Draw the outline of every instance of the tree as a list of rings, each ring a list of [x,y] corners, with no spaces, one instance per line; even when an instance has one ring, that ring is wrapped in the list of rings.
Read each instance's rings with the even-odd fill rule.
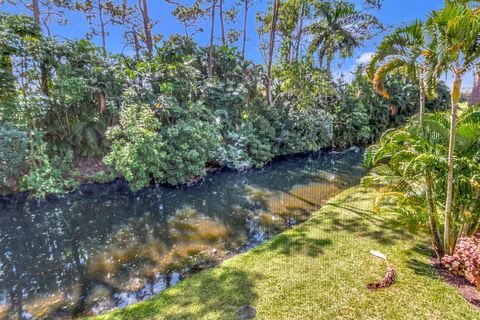
[[[451,114],[449,141],[447,185],[445,211],[444,249],[447,254],[452,254],[455,245],[456,239],[452,239],[452,231],[451,227],[452,213],[452,207],[454,191],[454,175],[457,120],[457,110],[461,91],[463,76],[475,67],[480,57],[480,45],[479,41],[480,31],[480,14],[478,10],[474,10],[467,1],[456,0],[454,1],[447,1],[444,8],[440,10],[431,12],[427,22],[428,33],[437,44],[438,56],[438,60],[430,78],[434,79],[444,72],[451,72],[454,78],[452,89]]]
[[[212,77],[213,69],[213,50],[214,42],[215,22],[215,11],[216,5],[218,0],[211,0],[210,15],[211,20],[210,31],[210,44],[209,46],[207,72],[209,77]]]
[[[280,6],[281,5],[280,0],[274,0],[274,4],[272,10],[272,14],[270,30],[270,37],[268,49],[267,71],[266,98],[269,105],[272,103],[272,71],[274,55],[274,50],[276,33],[278,18],[278,14]]]
[[[221,37],[222,45],[225,46],[226,46],[225,27],[225,23],[223,13],[224,15],[224,11],[223,6],[224,0],[219,0],[219,13],[221,32]]]
[[[185,33],[185,37],[191,37],[198,32],[202,32],[203,30],[202,28],[198,28],[199,19],[203,18],[206,13],[206,10],[202,9],[201,5],[203,2],[203,0],[197,0],[190,6],[185,5],[176,1],[170,0],[163,0],[168,3],[175,5],[175,9],[172,13],[179,21],[183,26]],[[197,28],[192,32],[188,30],[193,27]]]
[[[372,81],[375,89],[378,93],[387,99],[390,99],[390,95],[384,88],[383,83],[386,75],[395,72],[399,72],[408,76],[418,82],[419,90],[419,109],[420,119],[422,122],[425,111],[426,75],[428,59],[433,54],[426,41],[424,33],[424,27],[422,22],[418,20],[410,24],[397,28],[394,32],[383,39],[376,52],[367,67],[367,73]]]
[[[247,37],[247,31],[248,15],[250,7],[253,6],[253,1],[251,0],[241,0],[242,3],[243,1],[244,9],[243,25],[243,29],[242,34],[243,34],[242,51],[242,56],[244,60],[245,58],[246,47]]]
[[[452,234],[446,228],[442,228],[438,213],[438,204],[446,199],[446,177],[449,170],[449,131],[451,119],[447,113],[426,114],[423,123],[417,118],[413,118],[405,127],[387,132],[383,135],[379,143],[368,150],[365,164],[373,168],[363,182],[380,184],[382,187],[375,201],[377,205],[382,203],[382,199],[388,198],[394,200],[397,208],[402,214],[405,222],[428,226],[432,240],[433,248],[440,259],[445,253],[445,245],[442,241],[442,229],[444,238],[448,235],[447,243],[454,245],[459,237],[465,235],[471,235],[478,231],[480,219],[478,212],[480,204],[480,189],[478,155],[480,151],[477,137],[480,132],[480,110],[476,108],[464,112],[458,117],[457,165],[457,176],[454,182],[455,188],[455,214],[452,222],[455,227]],[[449,219],[442,222],[447,225]]]
[[[152,31],[152,26],[148,10],[148,1],[146,0],[138,0],[138,7],[141,13],[143,25],[144,25],[145,41],[148,53],[151,56],[153,52],[153,43],[151,29]]]
[[[56,22],[60,24],[66,24],[68,21],[65,16],[65,9],[71,8],[71,0],[33,0],[29,1],[11,0],[7,0],[10,4],[16,5],[20,4],[24,6],[27,10],[31,11],[36,23],[41,26],[44,26],[49,36],[51,35],[50,27],[50,23],[53,17],[57,17]]]
[[[83,13],[89,22],[92,31],[86,36],[89,37],[99,35],[101,36],[102,46],[106,50],[106,39],[108,34],[107,29],[108,25],[122,24],[125,20],[127,7],[125,3],[119,5],[113,0],[89,0],[87,1],[79,1],[75,2],[74,7],[77,10]],[[100,35],[97,31],[98,27],[100,30]]]
[[[316,1],[314,4],[314,12],[313,21],[309,27],[309,33],[312,37],[308,50],[308,56],[312,56],[316,52],[318,55],[318,61],[319,65],[329,71],[333,60],[338,53],[343,58],[351,57],[354,50],[362,45],[364,41],[372,38],[383,28],[382,25],[376,17],[361,10],[358,10],[354,4],[341,0],[333,1]]]

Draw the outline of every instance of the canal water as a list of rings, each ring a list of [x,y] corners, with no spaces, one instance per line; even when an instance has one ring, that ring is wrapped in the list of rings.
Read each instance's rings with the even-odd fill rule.
[[[357,184],[366,171],[362,166],[363,151],[355,147],[343,152],[323,152],[274,161],[263,169],[244,172],[219,172],[208,174],[202,183],[189,187],[171,188],[162,186],[149,188],[133,193],[124,182],[85,187],[66,196],[42,200],[0,199],[0,319],[67,319],[80,315],[93,315],[150,298],[194,273],[213,266],[233,255],[251,248],[284,230],[304,221],[330,198],[349,186]]]

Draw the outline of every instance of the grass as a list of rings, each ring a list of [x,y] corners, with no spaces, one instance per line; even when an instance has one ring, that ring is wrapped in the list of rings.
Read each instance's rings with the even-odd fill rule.
[[[198,274],[163,292],[153,299],[111,312],[97,319],[236,319],[236,311],[240,306],[248,304],[257,308],[257,319],[480,319],[480,313],[460,296],[456,289],[444,283],[429,263],[430,255],[428,237],[424,234],[415,234],[398,225],[393,213],[376,214],[371,211],[373,194],[356,187],[343,192],[314,214],[312,218],[301,226],[283,233],[255,249],[226,261],[218,267]],[[388,256],[397,273],[397,281],[391,288],[371,291],[364,287],[367,283],[381,279],[385,271],[384,262],[368,254],[371,249],[379,250]]]

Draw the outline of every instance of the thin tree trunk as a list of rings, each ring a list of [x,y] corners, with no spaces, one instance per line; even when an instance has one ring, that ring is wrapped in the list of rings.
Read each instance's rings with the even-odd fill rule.
[[[303,3],[301,9],[301,11],[299,19],[299,28],[298,33],[296,38],[295,55],[295,61],[298,61],[299,54],[301,41],[303,30],[303,23],[305,12],[305,3]]]
[[[468,104],[470,106],[480,103],[480,64],[478,65],[477,66],[476,71],[474,75],[474,82],[470,98]]]
[[[45,62],[44,61],[40,61],[40,88],[43,94],[44,94],[49,97],[48,78],[48,70]],[[35,22],[38,26],[40,29],[41,27],[41,16],[39,4],[39,0],[32,0],[32,7],[33,15]]]
[[[331,74],[329,73],[331,73],[331,68],[332,58],[329,56],[327,56],[326,69],[327,73]]]
[[[221,30],[221,35],[222,45],[225,46],[226,46],[225,30],[224,26],[223,9],[223,1],[225,0],[219,0],[219,14]]]
[[[36,24],[41,25],[40,16],[39,0],[32,0],[32,8],[33,14]]]
[[[105,111],[106,109],[106,104],[105,93],[103,89],[98,89],[97,93],[98,97],[99,109],[99,111],[102,115]]]
[[[425,95],[423,82],[422,75],[419,75],[419,100],[420,98],[419,104],[420,102],[419,113],[420,121],[423,127],[424,116],[425,112]]]
[[[245,59],[246,48],[247,32],[247,26],[248,16],[249,4],[249,0],[244,0],[244,19],[243,34],[243,38],[242,57],[244,61]]]
[[[275,41],[277,21],[279,8],[280,4],[280,0],[275,0],[273,9],[272,22],[270,34],[269,49],[268,57],[267,72],[267,80],[266,93],[267,102],[270,106],[272,102],[271,85],[272,87],[272,74],[273,58]]]
[[[133,38],[134,44],[135,56],[138,61],[140,58],[140,47],[137,32],[135,31],[133,31]]]
[[[446,254],[452,254],[453,249],[451,246],[451,219],[453,196],[454,165],[455,142],[456,138],[457,107],[461,89],[462,80],[459,74],[457,72],[454,82],[452,91],[451,114],[450,134],[449,141],[448,166],[447,185],[447,189],[445,211],[445,219],[444,242],[444,246]]]
[[[427,190],[428,211],[429,217],[429,226],[432,239],[432,243],[436,254],[439,259],[444,256],[444,251],[441,242],[441,238],[440,233],[438,227],[437,219],[437,215],[435,201],[433,190],[433,180],[431,172],[427,169],[425,169],[425,175]]]
[[[146,0],[142,0],[143,5],[140,6],[140,0],[139,1],[139,7],[142,15],[143,25],[144,23],[145,40],[147,48],[148,54],[151,56],[153,53],[153,43],[151,29],[152,28],[148,9],[148,1]]]
[[[102,43],[103,48],[106,49],[106,35],[105,24],[103,20],[103,4],[101,0],[98,0],[99,18],[101,31]]]
[[[207,69],[208,77],[212,77],[213,71],[213,54],[214,36],[215,16],[215,8],[217,0],[213,0],[215,1],[212,1],[211,12],[211,22],[210,39],[210,43],[208,57],[208,62]]]
[[[288,47],[286,55],[285,56],[287,65],[288,64],[290,64],[291,60],[292,44],[292,40],[293,40],[289,35],[288,40]]]

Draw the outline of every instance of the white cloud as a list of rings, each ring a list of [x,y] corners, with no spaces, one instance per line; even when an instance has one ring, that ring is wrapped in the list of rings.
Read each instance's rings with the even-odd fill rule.
[[[356,64],[365,64],[370,62],[374,54],[374,52],[366,52],[362,54],[356,59]]]

